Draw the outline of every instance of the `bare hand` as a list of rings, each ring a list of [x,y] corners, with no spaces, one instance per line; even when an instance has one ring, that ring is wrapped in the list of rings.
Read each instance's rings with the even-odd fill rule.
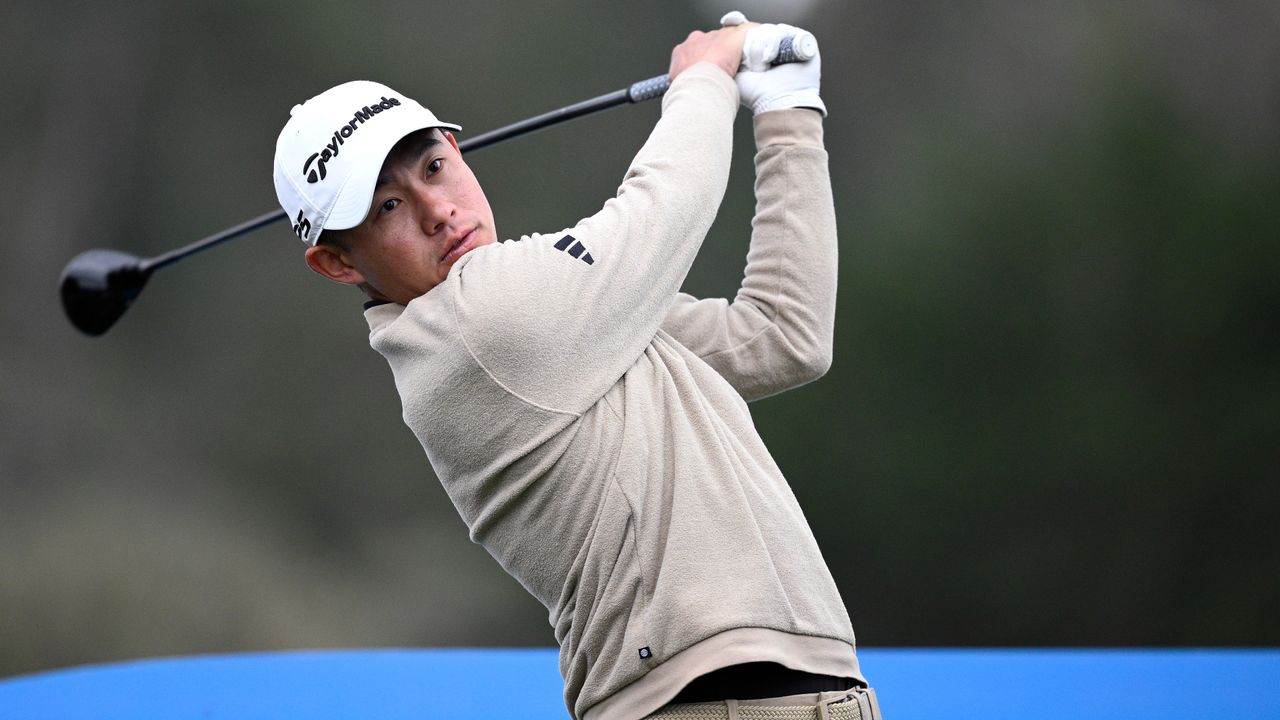
[[[709,32],[693,31],[685,40],[673,49],[668,77],[672,81],[687,68],[699,62],[711,62],[721,68],[731,77],[735,76],[742,61],[742,48],[747,29],[758,23],[750,23],[736,26],[723,28]]]

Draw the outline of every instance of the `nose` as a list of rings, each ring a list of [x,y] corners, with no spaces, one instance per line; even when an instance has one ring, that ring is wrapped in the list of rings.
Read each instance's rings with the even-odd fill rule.
[[[429,236],[433,236],[448,230],[457,212],[457,207],[440,187],[419,186],[416,190],[418,196],[419,220],[423,231]]]

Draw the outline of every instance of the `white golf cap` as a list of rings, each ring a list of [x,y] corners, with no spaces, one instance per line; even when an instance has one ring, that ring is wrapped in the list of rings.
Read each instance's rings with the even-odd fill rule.
[[[352,228],[361,223],[369,211],[377,179],[386,156],[397,142],[412,132],[426,128],[461,129],[458,125],[441,122],[427,108],[382,84],[368,81],[352,81],[332,88],[294,108],[277,141],[274,165],[274,184],[279,201],[299,238],[313,246],[323,230]]]

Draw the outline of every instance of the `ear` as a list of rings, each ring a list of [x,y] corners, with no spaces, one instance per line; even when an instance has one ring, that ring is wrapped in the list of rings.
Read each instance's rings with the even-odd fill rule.
[[[317,273],[329,279],[343,284],[354,285],[359,285],[365,282],[363,275],[351,264],[345,254],[340,250],[330,245],[316,245],[308,248],[305,253],[305,259],[309,267]]]
[[[441,131],[448,142],[452,146],[456,152],[461,153],[459,146],[452,132],[447,130],[441,129]]]

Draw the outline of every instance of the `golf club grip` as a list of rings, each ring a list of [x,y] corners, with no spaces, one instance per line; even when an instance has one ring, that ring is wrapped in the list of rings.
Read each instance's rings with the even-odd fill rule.
[[[804,62],[813,58],[816,54],[817,48],[816,39],[808,31],[800,31],[794,35],[783,39],[779,46],[778,54],[771,64],[776,65],[798,62]],[[627,98],[629,102],[636,103],[662,96],[669,89],[670,83],[666,74],[634,83],[627,89]]]
[[[782,39],[779,46],[778,54],[771,65],[777,65],[798,62],[803,62],[813,59],[817,54],[817,40],[811,33],[802,30],[793,35]]]

